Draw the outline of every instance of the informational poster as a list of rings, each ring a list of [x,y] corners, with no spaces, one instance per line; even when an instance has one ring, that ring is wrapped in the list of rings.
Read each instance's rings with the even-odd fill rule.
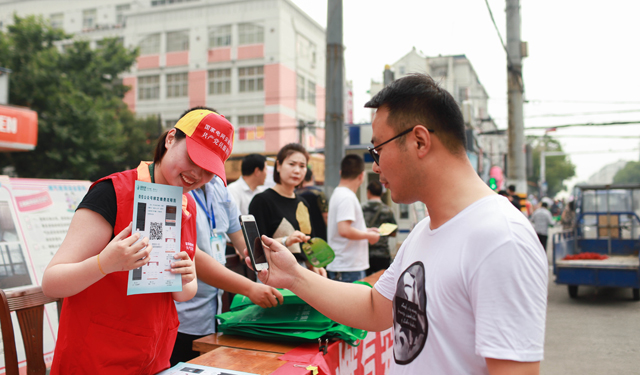
[[[10,178],[6,176],[0,176],[0,287],[6,289],[34,285],[40,285],[44,271],[65,237],[76,208],[90,187],[90,181]],[[44,324],[44,344],[45,362],[51,362],[57,334],[58,320],[56,304],[50,304],[45,307]],[[21,366],[25,366],[25,356],[18,323],[14,313],[13,320],[18,356]],[[0,356],[0,374],[4,372],[4,357]]]
[[[182,209],[182,199],[183,189],[180,187],[136,181],[135,187],[133,219],[133,233],[141,233],[140,239],[147,237],[152,248],[149,261],[146,265],[129,271],[127,295],[182,291],[182,275],[170,273],[171,263],[175,261],[174,256],[180,252],[180,244]]]

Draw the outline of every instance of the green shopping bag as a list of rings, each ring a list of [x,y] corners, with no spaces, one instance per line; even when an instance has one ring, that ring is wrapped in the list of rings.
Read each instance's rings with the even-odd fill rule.
[[[284,303],[276,307],[265,309],[253,304],[248,298],[241,295],[235,295],[231,305],[231,311],[215,316],[220,322],[218,327],[219,331],[228,334],[261,338],[270,340],[287,341],[316,341],[320,338],[328,339],[333,338],[341,339],[353,346],[357,346],[359,341],[366,337],[367,331],[344,326],[331,320],[316,310],[290,291],[285,289],[279,289],[284,298]]]

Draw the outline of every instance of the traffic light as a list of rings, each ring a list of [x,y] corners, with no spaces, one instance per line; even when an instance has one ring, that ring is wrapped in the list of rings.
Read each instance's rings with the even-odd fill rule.
[[[491,177],[488,184],[491,189],[493,190],[497,190],[497,183],[495,178]]]

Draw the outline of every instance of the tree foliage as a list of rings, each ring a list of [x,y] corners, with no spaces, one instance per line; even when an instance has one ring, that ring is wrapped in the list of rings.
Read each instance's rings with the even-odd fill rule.
[[[567,157],[567,155],[561,155],[557,156],[546,156],[545,169],[545,180],[547,183],[547,196],[553,197],[558,193],[566,188],[563,181],[575,176],[575,167]],[[550,137],[546,136],[542,138],[537,138],[532,141],[533,176],[527,178],[533,185],[538,185],[540,177],[541,150],[552,152],[563,152],[562,147],[558,141]]]
[[[95,179],[114,172],[137,166],[139,161],[152,159],[154,140],[159,134],[157,119],[137,119],[122,100],[128,88],[123,85],[117,75],[128,70],[137,57],[138,51],[125,48],[117,38],[103,39],[92,49],[89,41],[77,40],[61,48],[59,43],[63,41],[69,42],[71,37],[60,30],[53,28],[40,17],[30,16],[23,18],[14,15],[14,24],[8,27],[8,31],[0,34],[0,66],[11,69],[9,104],[28,107],[38,113],[38,142],[34,151],[6,153],[0,160],[0,168],[12,164],[20,177],[44,178]]]
[[[613,179],[613,183],[640,183],[640,162],[630,161],[621,169],[616,173]]]

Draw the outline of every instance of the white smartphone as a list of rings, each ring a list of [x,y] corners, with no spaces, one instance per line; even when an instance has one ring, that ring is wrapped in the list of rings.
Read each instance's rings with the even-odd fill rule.
[[[269,268],[268,264],[262,243],[261,238],[255,219],[253,215],[240,215],[239,219],[248,251],[254,270],[258,272],[262,270],[266,270]]]

